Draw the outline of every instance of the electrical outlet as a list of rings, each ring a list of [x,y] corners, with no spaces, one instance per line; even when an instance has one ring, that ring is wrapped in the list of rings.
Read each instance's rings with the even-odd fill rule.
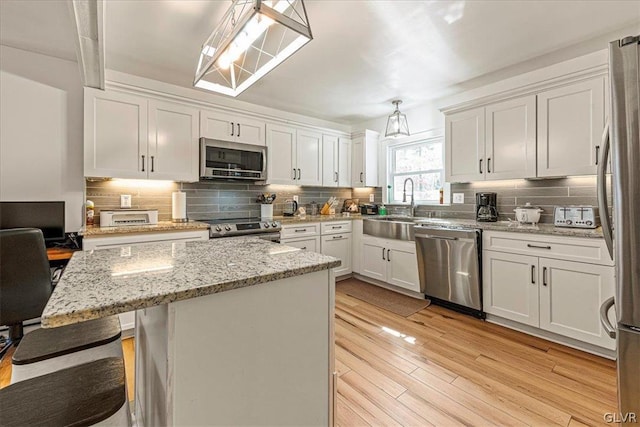
[[[453,203],[459,204],[463,204],[464,202],[464,193],[453,193]]]
[[[294,195],[293,197],[293,201],[296,202],[300,201],[299,200],[299,196],[298,195]]]
[[[369,202],[374,202],[375,198],[375,195],[374,194],[370,194],[369,197]]]
[[[121,195],[120,198],[120,207],[123,208],[131,208],[131,195]]]

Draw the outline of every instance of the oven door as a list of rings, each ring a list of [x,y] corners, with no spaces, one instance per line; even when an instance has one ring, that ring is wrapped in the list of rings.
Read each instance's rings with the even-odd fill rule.
[[[200,176],[204,179],[236,179],[258,181],[266,180],[266,147],[253,145],[213,140],[205,138],[200,138]]]

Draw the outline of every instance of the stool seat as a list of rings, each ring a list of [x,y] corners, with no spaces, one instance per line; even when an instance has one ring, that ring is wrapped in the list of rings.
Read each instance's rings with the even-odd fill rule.
[[[117,340],[121,337],[121,328],[117,315],[105,318],[97,319],[60,327],[47,329],[41,328],[28,333],[23,337],[12,358],[12,365],[26,365],[88,349],[104,345]]]
[[[123,359],[117,358],[105,358],[16,383],[0,390],[0,425],[4,427],[19,426],[68,426],[91,425],[104,421],[121,411],[126,402],[125,375]]]

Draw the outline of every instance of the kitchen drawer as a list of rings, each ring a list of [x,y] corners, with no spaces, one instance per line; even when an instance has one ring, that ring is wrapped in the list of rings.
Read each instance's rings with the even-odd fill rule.
[[[281,240],[281,244],[288,246],[295,247],[304,250],[320,253],[321,249],[320,236],[316,237],[308,237],[304,238],[292,239]]]
[[[581,262],[593,264],[612,266],[613,262],[610,258],[603,239],[566,237],[508,232],[502,232],[484,231],[483,236],[483,250],[490,250],[510,253]]]
[[[316,236],[320,236],[320,223],[304,223],[306,224],[292,225],[283,225],[281,232],[281,239],[297,238],[301,237]]]
[[[350,232],[352,231],[352,221],[334,221],[330,222],[326,222],[321,224],[322,231],[321,232],[322,235],[341,233]]]

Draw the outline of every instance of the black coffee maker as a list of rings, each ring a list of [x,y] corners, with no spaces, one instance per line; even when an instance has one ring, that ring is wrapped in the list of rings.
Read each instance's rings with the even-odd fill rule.
[[[476,193],[476,220],[483,222],[495,222],[498,220],[497,201],[497,193]]]

